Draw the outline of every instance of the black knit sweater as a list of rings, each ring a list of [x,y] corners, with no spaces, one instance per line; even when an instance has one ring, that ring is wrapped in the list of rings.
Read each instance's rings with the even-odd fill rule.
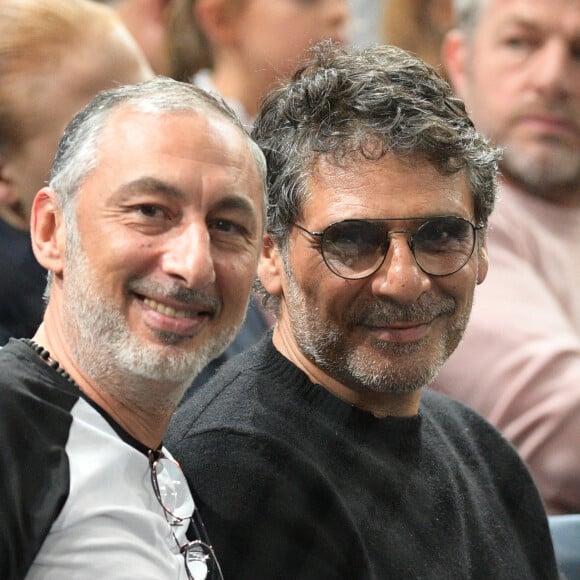
[[[458,403],[426,390],[423,395],[418,417],[377,419],[370,414],[341,401],[320,386],[312,384],[298,368],[275,350],[269,334],[259,345],[228,362],[213,380],[196,391],[177,412],[165,443],[181,462],[192,487],[227,580],[380,580],[425,579],[546,580],[558,578],[543,505],[529,474],[511,446],[482,418]]]

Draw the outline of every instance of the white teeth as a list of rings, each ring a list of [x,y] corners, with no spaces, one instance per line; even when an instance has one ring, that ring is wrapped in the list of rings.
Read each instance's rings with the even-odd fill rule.
[[[144,303],[151,308],[167,316],[175,318],[184,318],[189,317],[192,315],[185,311],[180,310],[176,310],[172,307],[166,306],[153,300],[149,298],[145,298]]]

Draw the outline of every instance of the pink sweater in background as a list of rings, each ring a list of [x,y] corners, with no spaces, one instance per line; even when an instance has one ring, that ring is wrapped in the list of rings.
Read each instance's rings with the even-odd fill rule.
[[[433,387],[471,406],[496,425],[515,446],[529,467],[550,513],[580,513],[580,208],[564,208],[504,186],[492,217],[488,242],[490,266],[487,278],[476,290],[474,307],[464,340],[442,369]]]

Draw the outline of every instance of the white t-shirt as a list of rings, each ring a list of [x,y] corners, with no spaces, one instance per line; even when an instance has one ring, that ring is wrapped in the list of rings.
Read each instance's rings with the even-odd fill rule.
[[[77,388],[48,366],[24,343],[12,340],[0,352],[0,432],[5,448],[0,447],[0,458],[4,472],[0,479],[0,579],[7,580],[25,578],[29,580],[138,580],[187,579],[184,560],[177,543],[185,546],[187,526],[170,526],[153,489],[147,449],[81,396]]]

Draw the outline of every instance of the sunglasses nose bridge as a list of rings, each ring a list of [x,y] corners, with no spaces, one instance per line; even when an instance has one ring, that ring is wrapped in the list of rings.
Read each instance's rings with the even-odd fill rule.
[[[382,255],[379,260],[379,254],[377,251],[377,262],[372,272],[366,276],[371,276],[375,274],[387,264],[389,269],[391,263],[393,260],[393,256],[389,257],[389,253],[393,247],[392,241],[392,237],[405,236],[401,243],[408,247],[411,255],[410,258],[413,264],[414,265],[418,265],[415,257],[413,245],[412,244],[413,236],[409,230],[403,229],[389,229],[387,224],[383,224],[383,228],[381,232],[377,237],[377,241],[380,243],[380,247],[382,250]],[[396,259],[400,261],[400,256]]]
[[[403,229],[385,229],[383,236],[383,253],[382,258],[376,267],[375,273],[387,266],[387,270],[391,268],[393,262],[409,262],[414,267],[420,267],[417,261],[413,244],[413,235],[409,230]],[[401,240],[393,244],[393,238]],[[405,258],[406,252],[410,254]],[[402,243],[402,249],[398,246]],[[396,252],[396,256],[392,253]]]
[[[408,230],[402,229],[396,229],[394,230],[387,230],[386,235],[387,241],[385,249],[385,259],[392,245],[391,240],[393,236],[398,235],[405,236],[405,243],[409,248],[415,260],[414,244],[413,243],[414,239],[414,235]]]
[[[376,297],[380,299],[389,298],[403,304],[412,304],[429,288],[430,281],[429,277],[418,264],[409,240],[409,232],[405,231],[389,232],[390,243],[383,260],[370,279],[371,290]]]

